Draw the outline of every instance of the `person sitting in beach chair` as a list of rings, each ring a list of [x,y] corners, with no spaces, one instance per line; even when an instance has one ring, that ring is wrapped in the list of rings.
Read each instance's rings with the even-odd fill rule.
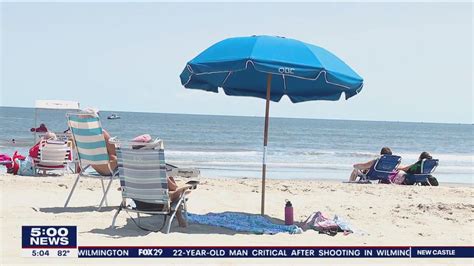
[[[105,129],[102,129],[103,136],[105,141],[106,145],[107,152],[109,156],[109,164],[105,164],[91,165],[91,166],[95,171],[101,175],[105,176],[109,176],[113,174],[117,168],[117,157],[116,153],[115,146],[110,142],[111,136]]]
[[[368,173],[369,169],[371,169],[378,159],[379,158],[371,160],[365,163],[362,163],[354,164],[353,167],[354,168],[350,175],[349,182],[353,182],[356,181],[357,177],[359,177],[363,175]],[[380,155],[392,155],[392,150],[388,147],[383,147],[380,152]]]
[[[91,109],[87,109],[78,113],[67,113],[68,124],[72,134],[74,145],[78,160],[79,165],[78,174],[65,202],[64,207],[67,207],[80,178],[85,176],[98,178],[101,182],[103,195],[99,205],[99,210],[105,202],[107,206],[107,195],[111,184],[117,174],[117,161],[115,151],[115,146],[110,141],[110,135],[102,129],[100,118],[95,110]],[[90,166],[99,174],[85,172]],[[104,182],[107,178],[109,182],[106,189]]]
[[[188,184],[179,188],[174,179],[167,175],[163,144],[162,140],[156,140],[153,142],[141,142],[123,143],[117,142],[117,148],[119,176],[121,182],[122,202],[119,207],[113,218],[112,227],[114,227],[116,219],[121,210],[137,213],[138,221],[136,225],[142,229],[150,231],[159,231],[165,226],[165,233],[169,233],[173,218],[176,217],[180,226],[185,228],[187,225],[185,218],[181,212],[186,211],[186,197],[188,190],[196,187],[196,184]],[[165,217],[162,227],[157,230],[148,229],[140,225],[140,214],[164,215]]]
[[[109,176],[113,175],[117,168],[117,157],[115,147],[115,145],[111,143],[110,139],[112,138],[108,131],[101,127],[102,134],[105,142],[106,148],[107,153],[109,158],[108,163],[104,164],[92,164],[91,167],[99,174],[103,176]],[[85,115],[78,116],[83,118],[88,116],[88,114],[99,117],[98,111],[91,108],[87,108],[81,112]],[[80,172],[80,168],[75,171]],[[70,127],[69,129],[64,132],[70,131]]]
[[[35,168],[36,172],[42,170],[44,175],[47,170],[60,170],[65,171],[67,167],[67,163],[71,161],[71,150],[65,141],[59,141],[55,133],[47,131],[40,139],[29,151],[29,155],[34,163]]]
[[[401,184],[408,185],[412,185],[417,184],[433,186],[438,186],[438,182],[436,178],[431,175],[435,170],[438,165],[439,160],[433,158],[428,152],[424,151],[420,155],[417,161],[413,164],[406,166],[398,168],[397,176],[402,176],[405,178]]]

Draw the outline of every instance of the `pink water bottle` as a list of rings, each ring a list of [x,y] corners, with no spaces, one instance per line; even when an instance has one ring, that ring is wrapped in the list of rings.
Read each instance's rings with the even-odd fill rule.
[[[285,224],[288,225],[293,225],[294,223],[293,210],[292,203],[288,200],[286,200],[285,211]]]

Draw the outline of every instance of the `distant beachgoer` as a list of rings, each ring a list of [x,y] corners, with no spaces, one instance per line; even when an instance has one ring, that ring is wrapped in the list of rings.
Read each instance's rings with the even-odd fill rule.
[[[57,137],[55,133],[51,132],[46,132],[33,147],[30,148],[29,152],[29,156],[33,158],[37,158],[38,156],[40,145],[41,142],[45,140],[57,140]]]
[[[39,127],[37,128],[31,128],[30,131],[32,132],[43,133],[48,132],[48,130],[44,123],[41,123]]]
[[[423,159],[432,159],[432,156],[427,152],[422,152],[419,157],[417,162],[416,162],[413,164],[406,166],[402,167],[398,167],[397,170],[402,171],[403,171],[408,174],[420,174],[421,172],[421,163]]]
[[[354,168],[350,176],[349,181],[355,181],[359,175],[361,175],[367,173],[368,171],[373,165],[376,161],[378,159],[374,159],[365,163],[362,163],[354,164],[353,167]],[[392,155],[392,153],[391,149],[387,147],[383,147],[380,152],[380,155]]]
[[[420,154],[418,161],[413,164],[406,166],[400,167],[396,170],[398,170],[398,176],[406,176],[406,174],[421,174],[422,172],[421,165],[422,167],[422,161],[425,159],[432,159],[432,156],[427,152],[425,151]],[[438,182],[435,177],[431,176],[428,178],[428,182],[432,185],[438,186]],[[404,177],[404,181],[402,184],[408,185],[412,185],[414,184],[408,182],[410,181],[405,178]]]
[[[30,148],[29,152],[29,156],[31,157],[34,162],[38,157],[40,146],[42,141],[53,140],[57,140],[57,137],[55,133],[51,132],[46,132],[34,146]],[[58,169],[65,167],[62,165],[56,165],[58,166],[52,165],[48,165],[48,167],[53,168],[60,168]],[[71,154],[69,154],[69,160],[71,160]]]
[[[11,140],[12,144],[16,144],[16,140],[14,139]]]

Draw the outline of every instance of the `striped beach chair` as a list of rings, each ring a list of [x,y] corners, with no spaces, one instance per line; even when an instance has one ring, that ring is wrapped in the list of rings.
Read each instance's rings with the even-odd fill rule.
[[[102,187],[103,195],[99,205],[99,210],[105,202],[107,205],[107,194],[114,178],[118,172],[110,167],[110,159],[108,154],[105,140],[103,134],[103,130],[99,118],[96,114],[86,113],[67,113],[68,124],[72,134],[79,165],[81,170],[78,174],[65,203],[64,207],[67,207],[68,204],[81,176],[94,177],[100,178]],[[93,165],[108,165],[111,176],[105,176],[89,174],[86,174],[86,170]],[[105,178],[109,180],[107,188],[104,185]]]
[[[71,160],[71,149],[68,145],[67,141],[53,140],[44,140],[39,143],[38,157],[33,159],[36,172],[43,171],[43,175],[47,171],[55,171],[60,170],[63,174],[66,169],[68,164]]]
[[[169,233],[172,222],[179,208],[186,212],[186,206],[185,191],[183,191],[178,200],[174,202],[170,202],[166,167],[163,143],[160,139],[159,141],[145,145],[139,149],[134,148],[133,143],[116,145],[117,151],[119,175],[122,189],[122,202],[119,207],[113,218],[112,227],[115,227],[115,222],[117,217],[121,210],[137,213],[138,223],[132,218],[138,227],[144,230],[153,231],[160,231],[165,227],[165,233]],[[163,223],[160,229],[156,230],[145,228],[140,225],[140,214],[163,215],[164,217]],[[147,145],[153,145],[155,148],[148,148]]]

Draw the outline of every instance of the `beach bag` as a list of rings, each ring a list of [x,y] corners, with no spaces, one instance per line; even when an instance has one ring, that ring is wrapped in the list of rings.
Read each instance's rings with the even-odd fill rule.
[[[20,167],[20,161],[25,160],[26,158],[26,157],[19,154],[18,151],[15,151],[14,155],[12,157],[12,164],[9,166],[8,164],[7,167],[8,168],[7,172],[15,175],[19,173],[18,172]]]
[[[315,212],[309,216],[306,220],[303,225],[303,227],[310,228],[317,231],[321,234],[327,234],[332,236],[336,235],[339,230],[339,227],[334,221],[327,218],[319,211]]]
[[[0,163],[2,163],[7,169],[12,167],[12,161],[11,157],[6,154],[0,154]]]
[[[352,227],[348,221],[341,217],[337,215],[335,215],[333,220],[338,226],[340,230],[341,231],[342,231],[344,235],[347,235],[351,233],[354,233],[354,231],[352,228]]]
[[[35,171],[34,164],[30,156],[24,160],[22,160],[16,159],[17,163],[18,163],[19,167],[17,174],[23,176],[33,176],[35,175]]]
[[[151,203],[143,201],[137,200],[138,199],[133,199],[134,202],[136,207],[134,208],[141,211],[164,211],[165,209],[165,208],[164,204]]]
[[[394,173],[392,173],[389,177],[389,179],[392,184],[402,185],[404,183],[405,179],[405,173],[402,171],[398,171]]]

